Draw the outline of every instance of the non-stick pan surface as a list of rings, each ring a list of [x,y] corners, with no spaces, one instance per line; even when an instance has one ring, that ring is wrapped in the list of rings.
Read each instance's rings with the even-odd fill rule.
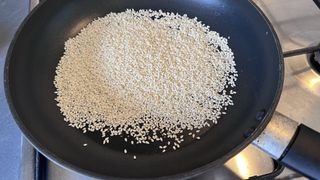
[[[221,164],[248,144],[260,133],[268,122],[278,101],[282,86],[283,68],[281,50],[273,30],[267,21],[250,1],[222,0],[46,0],[29,15],[20,28],[14,39],[8,54],[5,72],[5,78],[6,94],[11,110],[15,117],[17,123],[25,135],[35,147],[50,159],[64,166],[90,175],[102,177],[145,178],[160,177],[182,177],[196,174],[216,165]],[[63,121],[63,117],[56,105],[53,81],[57,64],[64,51],[64,42],[69,38],[74,36],[93,19],[103,16],[110,12],[121,12],[128,8],[161,10],[186,14],[190,17],[196,17],[225,37],[230,37],[229,46],[233,49],[239,74],[234,101],[235,105],[230,107],[225,115],[220,119],[218,124],[204,131],[200,140],[195,141],[189,140],[178,150],[165,153],[158,152],[157,145],[149,145],[131,146],[126,144],[119,138],[111,138],[111,144],[103,145],[100,133],[90,133],[84,134],[79,130],[70,127]],[[128,154],[123,153],[124,148],[128,149]],[[134,155],[138,156],[136,160],[132,159]],[[88,144],[85,148],[84,143]]]

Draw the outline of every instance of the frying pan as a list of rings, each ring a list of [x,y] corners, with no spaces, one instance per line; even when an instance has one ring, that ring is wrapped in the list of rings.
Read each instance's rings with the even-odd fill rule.
[[[36,7],[24,21],[15,36],[8,53],[5,68],[5,89],[8,103],[18,125],[29,141],[42,153],[51,160],[63,166],[88,175],[103,178],[184,178],[199,174],[215,166],[220,165],[239,152],[255,139],[264,129],[270,120],[278,102],[282,88],[284,67],[281,48],[277,37],[269,22],[254,5],[251,1],[218,0],[86,0],[46,0]],[[201,140],[196,141],[188,139],[179,150],[162,153],[157,150],[158,144],[130,146],[118,137],[111,138],[111,144],[103,145],[100,133],[86,133],[68,126],[54,100],[56,96],[53,81],[57,64],[64,51],[64,42],[77,34],[80,30],[97,17],[101,17],[111,12],[121,12],[129,9],[148,9],[187,14],[190,18],[195,17],[225,37],[230,37],[229,44],[234,53],[239,76],[235,90],[237,93],[234,97],[234,106],[229,107],[226,115],[222,116],[218,124],[201,132]],[[124,148],[128,149],[128,154],[123,153]],[[136,160],[132,159],[133,154],[137,156]],[[89,144],[84,148],[83,143]]]

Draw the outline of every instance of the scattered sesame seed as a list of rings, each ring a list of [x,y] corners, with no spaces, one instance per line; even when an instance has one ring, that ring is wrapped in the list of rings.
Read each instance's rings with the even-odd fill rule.
[[[108,137],[104,139],[103,144],[109,143],[109,137]]]

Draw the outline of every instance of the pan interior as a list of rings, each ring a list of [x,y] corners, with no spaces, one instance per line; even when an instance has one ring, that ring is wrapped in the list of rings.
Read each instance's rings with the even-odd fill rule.
[[[262,117],[266,114],[273,111],[276,104],[281,83],[282,67],[278,45],[272,31],[265,20],[249,1],[219,0],[152,0],[107,0],[47,0],[25,21],[11,48],[11,53],[8,58],[6,73],[6,80],[7,96],[18,125],[33,144],[49,158],[68,167],[93,175],[97,175],[117,177],[146,178],[167,176],[184,173],[205,166],[209,167],[224,162],[233,154],[241,150],[246,143],[250,140],[248,132],[258,129],[256,135],[270,119]],[[64,43],[68,38],[75,36],[78,32],[95,18],[103,16],[110,12],[124,12],[127,8],[160,10],[185,14],[191,17],[195,17],[225,37],[230,37],[229,44],[235,55],[235,59],[239,76],[234,90],[238,93],[234,96],[234,106],[230,106],[226,115],[222,116],[218,124],[204,131],[199,141],[188,141],[182,149],[162,154],[154,151],[157,144],[145,146],[133,147],[115,138],[110,145],[103,145],[100,133],[83,134],[80,130],[68,127],[56,105],[53,81],[57,64],[63,53]],[[122,153],[124,148],[128,148],[129,154]],[[136,160],[132,159],[134,155],[138,156]],[[84,148],[83,144],[88,144]]]

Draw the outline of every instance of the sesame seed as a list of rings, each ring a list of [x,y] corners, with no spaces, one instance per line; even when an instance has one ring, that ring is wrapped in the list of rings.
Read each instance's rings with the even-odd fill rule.
[[[233,53],[228,44],[228,39],[221,36],[196,18],[192,19],[185,15],[160,11],[129,9],[123,12],[108,14],[104,17],[98,18],[81,30],[79,34],[65,42],[64,53],[57,66],[54,81],[57,105],[69,126],[82,130],[82,133],[100,131],[103,144],[109,143],[109,137],[114,136],[133,137],[131,144],[148,144],[169,139],[174,143],[173,149],[179,148],[185,137],[181,134],[186,130],[199,133],[201,128],[217,124],[222,114],[226,114],[227,107],[234,104],[232,96],[238,75]],[[195,138],[195,134],[191,132],[187,134]],[[124,138],[124,142],[128,142],[128,138]],[[227,92],[226,87],[232,89]],[[168,146],[161,146],[164,150]]]
[[[104,139],[103,144],[109,143],[109,137],[108,137]]]

